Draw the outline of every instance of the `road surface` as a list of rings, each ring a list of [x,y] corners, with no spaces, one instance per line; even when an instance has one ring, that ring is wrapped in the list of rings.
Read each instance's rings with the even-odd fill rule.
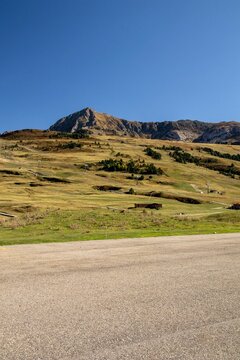
[[[143,360],[185,360],[240,360],[240,234],[227,234],[225,235],[207,235],[79,242],[0,247],[0,360],[7,360]]]

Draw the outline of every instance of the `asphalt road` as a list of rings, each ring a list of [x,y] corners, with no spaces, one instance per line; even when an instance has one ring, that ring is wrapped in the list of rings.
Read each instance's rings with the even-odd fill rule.
[[[217,235],[150,238],[33,245],[10,246],[0,248],[0,360],[118,360],[122,359],[141,360],[174,360],[188,359],[199,360],[240,360],[240,234]]]

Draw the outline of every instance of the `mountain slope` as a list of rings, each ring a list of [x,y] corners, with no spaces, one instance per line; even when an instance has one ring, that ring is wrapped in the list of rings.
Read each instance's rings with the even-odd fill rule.
[[[194,142],[217,143],[240,143],[240,123],[234,122],[220,122],[222,123],[213,124],[215,125],[210,128],[206,129],[201,136],[195,139]]]
[[[86,108],[62,118],[49,128],[50,130],[63,132],[77,132],[82,129],[84,129],[95,135],[113,135],[124,136],[141,137],[166,140],[175,140],[195,142],[220,143],[240,143],[240,123],[236,122],[227,122],[213,123],[189,120],[168,121],[158,122],[147,122],[129,121],[104,113],[97,112],[90,108]]]
[[[103,113],[97,112],[89,108],[86,108],[62,118],[49,128],[51,129],[49,130],[71,132],[76,132],[82,129],[87,129],[92,133],[98,135],[102,134],[126,136],[143,137],[158,139],[175,140],[192,141],[201,136],[206,131],[213,126],[213,124],[197,121],[187,120],[156,122],[146,122],[130,121],[122,119]]]

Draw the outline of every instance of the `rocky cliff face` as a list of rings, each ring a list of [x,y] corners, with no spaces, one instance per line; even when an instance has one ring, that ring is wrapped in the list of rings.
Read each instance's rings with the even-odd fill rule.
[[[230,143],[239,142],[240,144],[240,123],[234,122],[221,122],[223,123],[218,123],[214,124],[211,128],[207,129],[203,132],[201,136],[200,136],[194,140],[195,142],[216,143]]]
[[[84,109],[62,118],[49,128],[51,130],[69,132],[76,132],[82,129],[90,131],[93,135],[99,135],[103,134],[108,135],[129,136],[138,137],[146,137],[156,139],[174,140],[196,142],[206,142],[219,143],[240,141],[240,123],[235,122],[223,123],[210,123],[198,121],[186,120],[155,122],[147,122],[129,121],[106,114],[97,112],[89,108]]]

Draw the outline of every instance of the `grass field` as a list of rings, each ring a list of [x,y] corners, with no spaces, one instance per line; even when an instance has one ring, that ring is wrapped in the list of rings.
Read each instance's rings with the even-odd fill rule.
[[[229,205],[239,201],[240,180],[238,176],[231,177],[195,164],[185,164],[179,163],[169,156],[169,151],[159,149],[163,146],[178,146],[195,156],[214,159],[220,164],[229,165],[233,163],[235,167],[240,169],[240,162],[211,156],[198,148],[206,145],[132,138],[123,138],[100,136],[96,139],[73,140],[75,147],[69,146],[71,139],[50,139],[8,140],[0,139],[0,211],[16,216],[11,218],[0,216],[0,245],[54,241],[83,240],[94,239],[203,233],[238,232],[240,228],[240,212],[228,209]],[[136,162],[143,161],[148,164],[152,163],[163,170],[164,175],[144,175],[144,180],[138,180],[139,175],[122,172],[112,172],[102,171],[98,161],[109,159],[122,159],[126,162],[132,159]],[[206,144],[209,147],[222,153],[239,154],[239,146]],[[162,210],[133,209],[135,203],[154,203],[162,203]],[[148,145],[162,155],[160,160],[152,159],[143,151]],[[117,191],[98,191],[97,186],[116,186],[122,188]],[[200,204],[184,203],[174,199],[178,197],[199,200]],[[161,192],[163,197],[145,196],[151,192]],[[129,189],[133,189],[133,194],[128,194]]]

